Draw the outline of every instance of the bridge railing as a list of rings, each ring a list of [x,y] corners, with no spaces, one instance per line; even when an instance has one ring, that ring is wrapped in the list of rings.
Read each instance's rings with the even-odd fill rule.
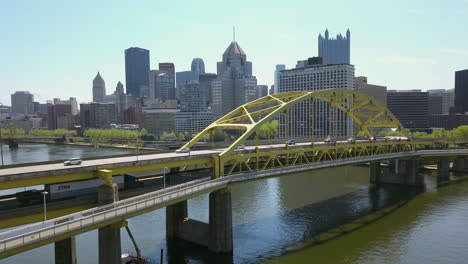
[[[163,204],[170,201],[196,193],[212,189],[225,184],[230,180],[227,179],[217,179],[200,182],[200,179],[194,183],[187,183],[167,191],[161,192],[159,191],[121,201],[116,202],[110,205],[98,207],[75,214],[60,218],[49,220],[39,224],[31,225],[5,232],[0,234],[0,253],[19,247],[30,244],[59,235],[82,229],[123,216],[151,207]]]

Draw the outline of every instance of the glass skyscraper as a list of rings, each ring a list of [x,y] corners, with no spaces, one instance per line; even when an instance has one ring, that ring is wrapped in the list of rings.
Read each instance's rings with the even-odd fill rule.
[[[143,95],[149,88],[149,75],[150,67],[149,50],[144,49],[136,47],[131,47],[125,51],[125,63],[126,85],[126,93],[131,94],[138,97]]]

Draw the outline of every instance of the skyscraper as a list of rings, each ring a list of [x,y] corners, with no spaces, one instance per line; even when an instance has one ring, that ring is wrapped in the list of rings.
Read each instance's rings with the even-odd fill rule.
[[[192,60],[191,69],[192,72],[205,73],[205,68],[204,61],[200,58],[195,58]]]
[[[279,86],[278,82],[278,78],[280,71],[282,71],[286,69],[286,66],[282,64],[277,64],[275,68],[274,79],[274,89],[273,91],[275,95],[276,93],[277,95]]]
[[[34,100],[34,96],[27,91],[16,91],[15,93],[11,95],[11,112],[14,113],[22,114],[27,115],[33,114],[34,106],[33,102]]]
[[[124,88],[123,84],[119,81],[116,86],[115,94],[123,94],[124,92]]]
[[[168,73],[164,72],[163,73],[159,73],[157,77],[156,76],[155,94],[155,98],[159,99],[163,101],[167,100],[171,100],[175,99],[174,88],[174,76]]]
[[[160,90],[166,90],[167,88],[167,98],[163,100],[169,99],[172,100],[176,99],[175,94],[176,93],[175,88],[175,65],[172,63],[159,63],[159,72],[161,73],[165,73],[171,77],[165,76],[165,82],[170,80],[170,83],[164,83],[165,87],[161,88],[157,87],[158,83],[157,81],[156,83],[156,91]]]
[[[344,37],[340,34],[337,35],[336,38],[330,38],[329,35],[328,29],[326,29],[324,38],[320,33],[318,39],[318,51],[319,57],[323,57],[323,64],[350,64],[350,33],[349,28],[346,33],[346,37]]]
[[[150,58],[149,60],[149,50],[144,49],[136,47],[133,47],[125,50],[125,63],[126,85],[126,93],[131,94],[138,97],[148,90],[149,84]]]
[[[467,112],[468,112],[468,69],[464,70],[463,70],[455,72],[455,108],[457,113],[461,113],[463,114]]]
[[[105,86],[105,82],[101,76],[99,71],[93,81],[93,89],[92,87],[93,93],[93,102],[104,102],[105,94],[106,96]]]
[[[247,56],[236,41],[232,41],[224,53],[222,59],[222,61],[217,63],[217,79],[212,82],[212,109],[215,119],[231,111],[237,107],[247,102],[254,100],[258,98],[257,85],[257,80],[255,76],[252,76],[252,63],[247,60]]]
[[[289,117],[284,114],[280,115],[279,137],[310,137],[312,134],[316,136],[323,137],[328,135],[345,136],[349,136],[353,134],[353,123],[351,119],[346,117],[345,113],[341,111],[331,110],[327,103],[319,100],[315,102],[313,127],[310,114],[311,112],[311,105],[309,101],[301,102],[291,108],[288,113]],[[354,66],[347,64],[328,65],[312,64],[309,66],[281,71],[279,75],[279,93],[301,91],[309,91],[333,88],[339,88],[349,90],[354,90]]]
[[[389,90],[387,94],[387,107],[395,116],[401,123],[404,127],[413,130],[418,130],[420,131],[428,128],[429,94],[428,92],[423,92],[420,90]]]

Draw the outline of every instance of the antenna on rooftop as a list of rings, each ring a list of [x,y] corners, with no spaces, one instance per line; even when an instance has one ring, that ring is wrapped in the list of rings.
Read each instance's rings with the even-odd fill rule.
[[[233,42],[235,42],[235,26],[233,26]]]

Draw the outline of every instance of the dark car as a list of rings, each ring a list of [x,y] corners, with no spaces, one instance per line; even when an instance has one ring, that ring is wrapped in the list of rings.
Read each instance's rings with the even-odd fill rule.
[[[285,144],[290,145],[295,145],[296,144],[295,140],[287,140],[285,143]]]

